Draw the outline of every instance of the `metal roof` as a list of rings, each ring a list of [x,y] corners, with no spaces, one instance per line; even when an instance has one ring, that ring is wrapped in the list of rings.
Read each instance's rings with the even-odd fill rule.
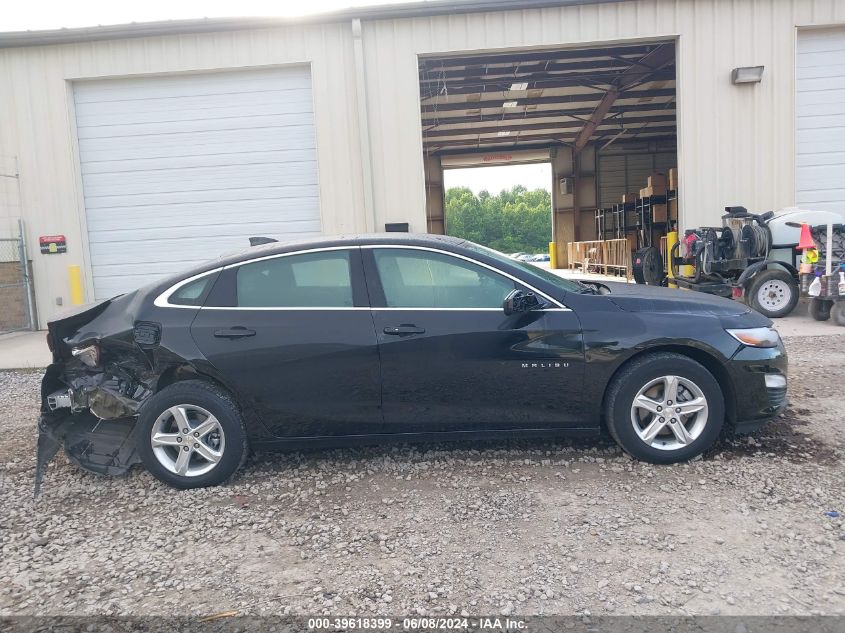
[[[673,41],[655,41],[612,46],[602,46],[421,57],[419,69],[423,146],[427,154],[564,144],[571,145],[578,151],[589,141],[604,143],[672,137],[676,134],[675,46]]]
[[[354,19],[371,20],[424,17],[460,13],[524,10],[551,7],[630,1],[630,0],[431,0],[411,3],[359,7],[298,17],[245,17],[174,20],[74,28],[9,32],[0,32],[0,48],[50,45],[129,38],[270,28],[284,26],[348,21]]]

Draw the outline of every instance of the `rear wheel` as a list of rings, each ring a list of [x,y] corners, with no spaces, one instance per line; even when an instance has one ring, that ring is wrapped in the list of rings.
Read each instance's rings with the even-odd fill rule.
[[[605,415],[609,431],[620,446],[635,458],[654,463],[672,463],[687,460],[700,454],[712,446],[718,437],[724,422],[724,398],[719,384],[706,368],[688,357],[673,353],[658,353],[636,359],[622,369],[612,382],[607,393]]]
[[[768,318],[778,318],[788,315],[795,307],[799,298],[799,289],[793,275],[782,269],[767,269],[756,274],[752,279],[747,289],[748,305]]]
[[[247,445],[243,419],[238,408],[228,393],[213,384],[193,380],[171,384],[150,398],[144,405],[139,415],[139,453],[146,468],[158,479],[176,488],[185,489],[218,485],[229,479],[241,465],[246,456]]]
[[[809,312],[812,318],[817,321],[826,321],[830,319],[832,306],[834,302],[816,298],[811,298],[809,306]]]

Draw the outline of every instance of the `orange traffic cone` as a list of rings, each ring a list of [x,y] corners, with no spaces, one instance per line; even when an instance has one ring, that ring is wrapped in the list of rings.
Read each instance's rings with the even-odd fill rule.
[[[817,247],[813,239],[811,234],[809,225],[803,222],[801,226],[800,241],[799,239],[798,249],[813,249]]]

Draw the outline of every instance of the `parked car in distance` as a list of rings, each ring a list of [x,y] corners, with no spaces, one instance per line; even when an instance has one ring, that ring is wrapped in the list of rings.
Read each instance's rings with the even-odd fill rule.
[[[528,261],[535,262],[546,262],[550,261],[550,255],[546,253],[539,253],[541,254],[536,254]]]
[[[514,252],[516,253],[512,253],[508,256],[514,259],[518,259],[521,257],[525,256],[527,254],[524,252]]]
[[[524,253],[514,258],[518,261],[526,262],[531,260],[533,257],[533,255],[528,253]]]
[[[43,378],[37,480],[61,444],[70,460],[89,471],[119,475],[139,460],[156,478],[182,489],[220,484],[236,473],[251,448],[345,445],[350,442],[553,435],[597,435],[604,424],[622,448],[638,459],[667,464],[693,458],[712,446],[726,424],[741,432],[756,428],[786,407],[787,357],[771,321],[738,302],[697,293],[620,283],[580,283],[457,238],[392,233],[260,245],[117,297],[77,309],[49,323],[48,343],[54,359]]]

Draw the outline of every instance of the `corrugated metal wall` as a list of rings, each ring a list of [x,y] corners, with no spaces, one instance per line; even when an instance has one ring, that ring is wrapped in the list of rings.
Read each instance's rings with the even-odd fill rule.
[[[376,224],[408,220],[413,230],[425,230],[425,188],[420,126],[417,63],[419,55],[674,38],[678,40],[679,166],[682,176],[682,224],[711,223],[725,205],[738,203],[759,211],[794,203],[794,71],[796,26],[845,24],[845,2],[834,0],[634,0],[616,3],[364,22],[363,33],[369,136],[372,158]],[[69,241],[68,255],[38,256],[34,259],[37,298],[42,319],[56,313],[55,297],[67,298],[66,265],[81,263],[90,274],[70,85],[73,79],[192,71],[309,62],[312,68],[321,207],[324,230],[331,232],[363,230],[371,210],[365,210],[352,31],[349,23],[286,26],[233,32],[178,35],[0,50],[0,154],[20,158],[21,203],[33,244],[38,234],[65,233]],[[733,86],[729,78],[732,67],[761,64],[767,67],[762,85]]]
[[[678,163],[678,156],[674,151],[656,150],[652,152],[633,149],[629,152],[599,153],[598,179],[599,199],[599,207],[607,207],[622,201],[622,196],[627,193],[636,193],[647,185],[648,176],[655,173],[665,174]]]
[[[17,177],[18,169],[16,156],[5,156],[0,153],[0,238],[16,238],[19,233],[18,221],[21,216],[21,210]]]

